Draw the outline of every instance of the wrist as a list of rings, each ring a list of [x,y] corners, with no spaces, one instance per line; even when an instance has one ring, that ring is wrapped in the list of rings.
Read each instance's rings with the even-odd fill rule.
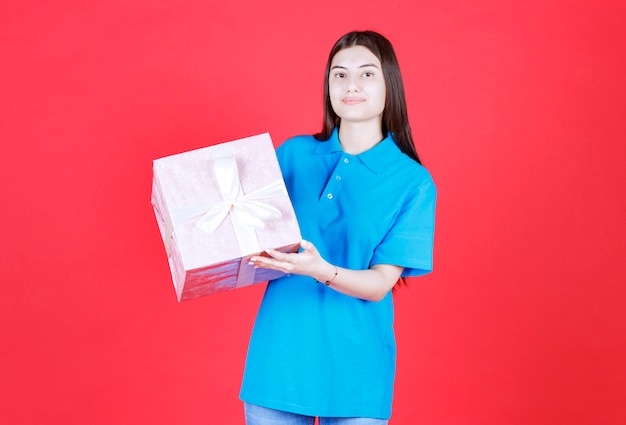
[[[338,274],[338,267],[329,263],[328,264],[329,268],[328,266],[329,271],[325,272],[322,278],[320,279],[316,278],[317,281],[324,284],[324,285],[329,286],[333,283],[336,278]]]

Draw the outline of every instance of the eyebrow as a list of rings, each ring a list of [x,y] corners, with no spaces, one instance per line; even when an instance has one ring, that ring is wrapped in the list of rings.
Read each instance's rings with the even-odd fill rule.
[[[373,63],[368,63],[366,64],[360,65],[358,68],[372,67],[377,68],[379,67]],[[339,65],[335,65],[330,68],[332,69],[330,70],[339,68],[340,69],[347,69],[347,67]]]

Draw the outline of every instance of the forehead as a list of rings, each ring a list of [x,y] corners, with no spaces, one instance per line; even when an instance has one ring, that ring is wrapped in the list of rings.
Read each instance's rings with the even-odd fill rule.
[[[331,62],[331,67],[335,66],[352,67],[357,67],[368,64],[372,64],[380,68],[381,66],[379,59],[368,48],[358,45],[343,49],[336,53]]]

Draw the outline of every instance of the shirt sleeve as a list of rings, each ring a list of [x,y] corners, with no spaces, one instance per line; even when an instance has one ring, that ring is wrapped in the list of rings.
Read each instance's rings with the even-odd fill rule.
[[[430,177],[418,185],[413,196],[408,197],[401,207],[399,213],[390,229],[381,242],[376,248],[370,265],[381,264],[390,264],[404,267],[403,277],[425,275],[433,270],[433,253],[436,195],[436,186]]]

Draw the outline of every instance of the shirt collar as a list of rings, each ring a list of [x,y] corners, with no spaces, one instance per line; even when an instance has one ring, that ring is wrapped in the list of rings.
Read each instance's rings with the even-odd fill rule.
[[[316,149],[316,153],[323,155],[337,152],[357,158],[368,168],[376,174],[382,173],[398,160],[403,154],[396,144],[392,134],[388,133],[386,137],[380,142],[368,150],[357,155],[351,155],[344,152],[340,144],[338,136],[338,130],[336,127],[327,141],[320,142]]]

